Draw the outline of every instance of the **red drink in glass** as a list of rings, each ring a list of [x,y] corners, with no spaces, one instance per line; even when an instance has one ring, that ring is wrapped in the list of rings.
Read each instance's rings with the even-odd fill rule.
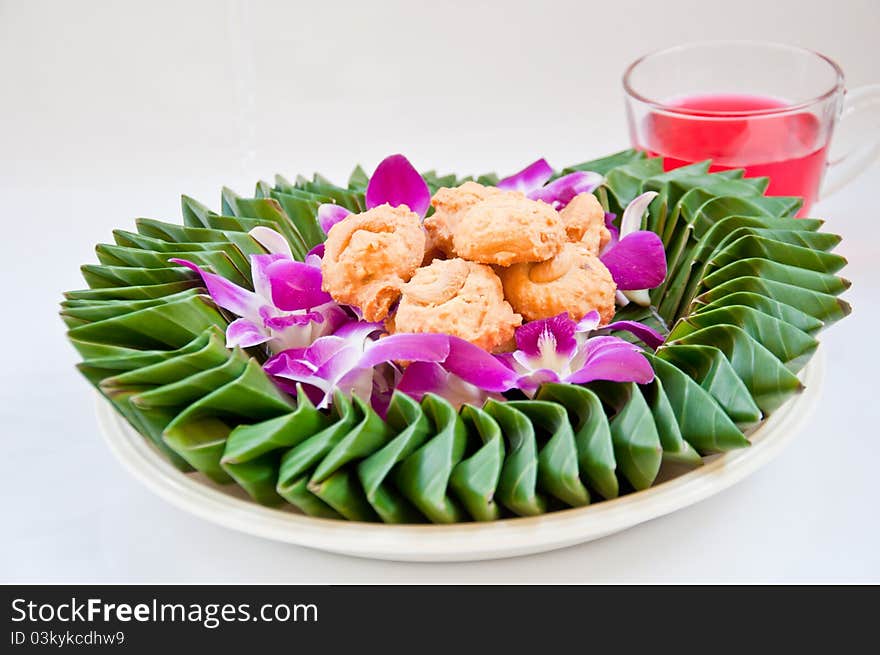
[[[651,112],[646,115],[640,147],[651,154],[664,157],[664,168],[668,170],[708,159],[713,161],[710,171],[743,168],[748,177],[766,176],[770,178],[768,195],[797,196],[804,198],[802,213],[806,213],[816,198],[825,167],[827,144],[819,119],[811,113],[762,113],[768,110],[784,110],[790,104],[771,97],[742,94],[719,94],[686,95],[666,102],[667,107],[682,113]]]
[[[666,170],[711,159],[713,171],[742,167],[748,177],[769,176],[768,195],[800,196],[805,201],[798,216],[806,215],[821,191],[824,196],[847,184],[880,155],[880,138],[862,129],[855,149],[829,163],[827,150],[841,111],[851,126],[851,116],[877,114],[880,107],[880,84],[845,92],[841,67],[823,55],[797,47],[749,41],[716,41],[681,45],[641,57],[627,68],[623,80],[631,140],[634,147],[665,158]]]

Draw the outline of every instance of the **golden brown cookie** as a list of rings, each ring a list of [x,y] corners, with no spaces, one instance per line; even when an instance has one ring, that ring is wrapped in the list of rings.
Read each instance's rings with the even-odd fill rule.
[[[472,181],[468,181],[457,187],[451,188],[444,187],[439,189],[432,198],[431,203],[435,211],[432,215],[425,218],[424,223],[425,229],[428,234],[430,246],[439,250],[448,256],[454,256],[452,228],[469,208],[482,201],[505,192],[495,187],[488,187]]]
[[[610,233],[605,224],[605,213],[597,198],[591,193],[582,193],[575,196],[559,213],[565,228],[568,241],[582,243],[589,253],[597,255],[610,239]]]
[[[558,213],[549,205],[541,201],[533,201],[516,192],[506,192],[486,199],[472,206],[453,226],[453,247],[456,254],[465,259],[481,263],[508,266],[516,263],[544,261],[559,253],[566,240],[565,229]]]
[[[402,333],[443,333],[455,335],[491,352],[509,348],[512,342],[515,330],[523,320],[504,299],[501,281],[490,267],[456,258],[447,260],[436,260],[429,266],[420,268],[408,283],[403,286],[401,300],[393,319],[388,319],[388,331]]]
[[[388,203],[359,214],[349,216],[332,227],[325,244],[325,252],[322,262],[323,290],[329,293],[337,302],[359,307],[367,321],[380,321],[386,317],[390,307],[400,295],[401,286],[410,279],[421,263],[425,250],[425,234],[421,227],[419,216],[405,206],[391,207]]]
[[[527,320],[543,319],[567,312],[573,320],[578,320],[592,310],[598,310],[603,325],[609,323],[614,316],[616,286],[609,271],[596,256],[589,253],[579,244],[567,243],[559,255],[545,262],[517,264],[505,269],[498,269],[503,285],[505,296],[515,310]]]

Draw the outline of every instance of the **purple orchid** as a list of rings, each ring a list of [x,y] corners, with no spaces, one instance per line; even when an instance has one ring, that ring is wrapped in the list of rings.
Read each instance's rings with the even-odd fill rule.
[[[598,313],[592,312],[577,323],[564,313],[551,318],[528,323],[519,328],[516,333],[517,350],[503,357],[505,363],[518,374],[517,387],[532,396],[540,385],[549,382],[559,382],[581,384],[596,380],[647,383],[653,379],[653,369],[639,347],[614,336],[587,336],[599,325]]]
[[[428,392],[441,395],[456,406],[466,403],[480,405],[488,398],[518,388],[531,396],[545,382],[585,383],[594,380],[647,383],[653,379],[653,370],[638,346],[613,336],[587,336],[598,327],[599,315],[594,311],[577,324],[565,314],[524,325],[516,333],[518,351],[496,356],[460,338],[445,334],[396,334],[376,339],[383,329],[381,324],[360,321],[343,326],[333,334],[316,339],[310,346],[279,352],[263,366],[285,390],[295,392],[296,384],[302,384],[318,407],[328,407],[335,389],[369,400],[378,408],[376,376],[387,388],[388,366],[396,371],[398,362],[409,362],[401,376],[393,375],[398,390],[420,400]],[[625,325],[621,323],[608,326],[604,329],[626,329],[662,340],[661,336],[642,324]]]
[[[644,306],[651,305],[647,290],[657,286],[665,280],[667,273],[667,265],[664,246],[660,237],[651,230],[640,230],[642,217],[650,204],[658,194],[650,190],[640,195],[628,204],[624,211],[619,230],[611,230],[612,238],[600,255],[600,259],[610,271],[618,288],[618,303],[624,305],[631,301]],[[613,228],[613,215],[606,214],[606,226],[610,223]]]
[[[430,204],[431,194],[426,182],[404,155],[395,154],[387,157],[379,164],[370,179],[365,194],[366,209],[371,209],[386,203],[395,206],[404,205],[423,218]],[[351,214],[349,210],[337,204],[326,203],[318,206],[317,219],[322,229],[327,235],[333,226]]]
[[[639,347],[614,336],[588,336],[599,326],[599,313],[592,312],[577,323],[564,314],[548,319],[527,323],[516,331],[517,351],[495,356],[464,340],[449,335],[449,352],[445,359],[428,364],[409,365],[397,388],[418,398],[431,391],[456,403],[469,402],[478,405],[488,397],[514,389],[533,395],[540,385],[547,382],[585,383],[595,380],[648,383],[653,379],[653,370]],[[648,327],[634,322],[621,322],[602,329],[626,329],[654,344],[662,343],[663,337]]]
[[[592,192],[603,183],[604,177],[599,173],[588,171],[576,171],[560,177],[553,181],[548,183],[554,172],[551,166],[543,158],[536,161],[517,173],[499,181],[496,186],[501,189],[519,191],[523,193],[532,200],[541,200],[549,204],[558,210],[562,209],[578,194]]]
[[[372,399],[375,386],[375,369],[382,365],[400,361],[419,362],[443,362],[449,357],[449,336],[441,334],[397,334],[375,339],[384,330],[382,324],[359,321],[344,325],[333,334],[319,337],[306,347],[286,350],[279,353],[266,362],[263,369],[281,381],[284,388],[290,390],[299,382],[318,391],[316,403],[319,407],[326,407],[331,403],[333,391],[337,390],[368,400]]]
[[[267,250],[268,254],[250,255],[254,291],[243,288],[184,259],[172,259],[168,261],[190,268],[201,276],[211,298],[219,306],[240,317],[228,325],[226,333],[227,347],[250,347],[265,343],[272,353],[304,346],[322,336],[333,332],[350,318],[346,311],[321,289],[320,258],[314,250],[307,255],[306,263],[293,260],[289,245],[282,235],[266,227],[256,227],[249,234]]]

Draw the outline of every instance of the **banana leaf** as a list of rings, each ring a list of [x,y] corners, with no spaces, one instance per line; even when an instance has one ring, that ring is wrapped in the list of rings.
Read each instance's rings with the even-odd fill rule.
[[[419,403],[403,393],[394,392],[386,417],[387,424],[396,436],[384,446],[358,464],[358,474],[368,501],[382,520],[387,523],[408,523],[423,522],[424,519],[414,506],[399,493],[389,478],[393,479],[393,471],[396,466],[424,443],[431,433],[431,426]]]
[[[192,288],[160,298],[139,300],[82,300],[66,301],[62,303],[61,318],[70,327],[74,327],[73,322],[79,325],[110,319],[130,312],[157,306],[169,302],[173,302],[206,293],[204,289],[198,288]]]
[[[162,240],[172,243],[192,243],[199,242],[214,243],[227,241],[234,245],[243,255],[264,254],[265,251],[262,246],[245,232],[238,230],[217,230],[205,227],[197,227],[178,225],[150,219],[141,218],[136,221],[136,226],[139,234],[145,237],[157,240]]]
[[[333,447],[360,422],[365,418],[344,394],[338,392],[334,395],[333,410],[331,416],[331,422],[327,427],[299,443],[284,453],[281,459],[276,490],[280,496],[296,506],[304,512],[311,515],[324,515],[312,513],[322,509],[332,509],[311,492],[308,488],[310,473],[314,468]],[[332,510],[333,515],[339,516],[338,512]]]
[[[714,398],[695,381],[680,369],[657,356],[646,354],[654,369],[656,375],[661,381],[679,426],[683,439],[689,443],[700,453],[704,455],[731,450],[748,446],[749,442]]]
[[[657,350],[657,356],[672,364],[685,373],[708,392],[737,426],[744,430],[755,425],[762,417],[760,409],[751,396],[749,391],[728,360],[720,350],[710,345],[667,345]]]
[[[289,412],[292,408],[292,401],[280,392],[269,379],[255,360],[251,360],[237,379],[222,386],[191,404],[170,422],[163,433],[164,442],[195,468],[217,482],[231,482],[230,478],[220,465],[227,438],[232,429],[241,421],[267,420]]]
[[[671,404],[667,398],[661,382],[656,376],[651,383],[644,385],[639,385],[639,389],[643,396],[651,412],[663,452],[662,457],[662,462],[694,467],[702,464],[702,458],[683,438]]]
[[[842,269],[847,263],[846,258],[822,250],[818,250],[783,242],[757,235],[746,235],[733,242],[711,260],[709,266],[710,270],[714,270],[728,264],[742,259],[759,258],[771,260],[781,264],[790,265],[826,273],[835,273]]]
[[[541,489],[570,506],[581,506],[589,504],[591,499],[589,493],[579,478],[578,455],[572,427],[568,420],[567,411],[559,404],[543,401],[510,401],[510,405],[527,416],[534,426],[539,445],[538,464],[538,484]]]
[[[309,481],[309,489],[313,494],[335,510],[345,519],[353,521],[378,522],[380,520],[369,504],[357,478],[356,472],[346,467],[337,470],[327,477],[316,483]]]
[[[581,476],[600,496],[609,499],[618,497],[619,487],[615,472],[616,464],[610,428],[600,400],[593,392],[583,386],[562,384],[544,384],[536,396],[538,400],[555,402],[567,409],[569,420],[575,432],[575,441],[578,453],[578,463]]]
[[[396,482],[400,491],[433,523],[450,523],[464,520],[466,516],[460,507],[448,494],[448,485],[453,469],[463,459],[468,435],[465,425],[455,409],[445,400],[433,394],[426,394],[422,401],[422,408],[431,424],[433,436],[402,462],[396,473]]]
[[[697,297],[694,302],[698,304],[709,304],[735,293],[743,292],[759,294],[798,309],[822,321],[827,326],[838,321],[851,313],[849,304],[833,295],[804,288],[794,285],[754,276],[747,276],[734,279],[716,286]]]
[[[674,341],[704,328],[725,325],[738,326],[760,343],[793,372],[799,371],[817,349],[819,343],[811,335],[789,324],[767,314],[746,306],[728,306],[711,312],[698,313],[678,322],[669,335],[668,340]]]
[[[191,271],[184,267],[176,266],[160,268],[146,268],[119,266],[87,265],[80,267],[83,277],[89,287],[94,289],[98,288],[155,285],[196,280]]]
[[[590,387],[614,413],[609,422],[615,457],[619,470],[634,489],[639,490],[650,487],[657,475],[662,461],[663,451],[658,432],[650,409],[637,385],[630,383],[615,383],[593,382]]]
[[[537,491],[539,461],[534,427],[526,415],[505,403],[489,399],[484,406],[484,411],[497,422],[508,442],[507,453],[502,469],[495,497],[508,509],[519,516],[532,516],[544,513],[547,509],[547,500]]]
[[[466,406],[462,409],[461,416],[466,428],[472,436],[470,440],[476,449],[472,454],[466,452],[464,459],[455,466],[450,477],[449,485],[470,515],[477,521],[489,521],[497,519],[501,515],[500,508],[493,499],[498,484],[505,455],[504,443],[498,423],[487,413],[473,406]]]
[[[756,276],[766,280],[771,280],[788,284],[803,288],[833,295],[840,294],[852,285],[848,280],[831,274],[822,273],[803,268],[778,263],[767,259],[751,258],[733,262],[714,271],[703,280],[704,287],[711,289],[733,279],[751,276]]]
[[[796,393],[803,389],[803,385],[793,373],[769,350],[742,329],[733,325],[718,325],[700,329],[681,338],[668,342],[669,345],[686,344],[712,345],[723,352],[763,413],[769,414]]]
[[[111,344],[116,348],[129,348],[145,350],[167,348],[178,348],[185,345],[212,325],[225,328],[226,322],[210,301],[202,296],[195,296],[135,311],[108,319],[86,324],[72,329],[68,333],[68,337],[84,358],[99,357],[108,352],[100,348],[100,344]]]
[[[194,278],[182,281],[160,284],[136,286],[108,287],[64,292],[64,295],[68,302],[83,302],[121,300],[139,300],[160,298],[189,289],[200,287],[200,281]]]
[[[825,326],[822,321],[794,307],[777,301],[771,298],[750,292],[737,292],[719,298],[713,302],[707,304],[695,303],[692,315],[710,312],[730,306],[743,306],[750,307],[780,320],[808,333],[816,333]]]

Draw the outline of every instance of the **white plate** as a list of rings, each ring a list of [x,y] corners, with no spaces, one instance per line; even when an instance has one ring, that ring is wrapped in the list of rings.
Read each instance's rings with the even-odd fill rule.
[[[780,408],[750,437],[752,447],[708,458],[703,466],[659,483],[650,489],[584,507],[548,513],[537,517],[507,519],[488,523],[468,523],[449,525],[389,525],[314,518],[297,513],[294,508],[272,509],[251,502],[237,485],[219,486],[198,473],[183,474],[166,461],[154,446],[115,412],[110,403],[99,397],[97,409],[99,424],[110,447],[125,467],[151,490],[174,505],[211,522],[257,536],[337,553],[380,559],[414,561],[460,561],[494,559],[548,551],[603,537],[694,504],[740,481],[769,461],[785,447],[809,416],[818,396],[824,368],[824,356],[819,352],[801,374],[806,390]]]

